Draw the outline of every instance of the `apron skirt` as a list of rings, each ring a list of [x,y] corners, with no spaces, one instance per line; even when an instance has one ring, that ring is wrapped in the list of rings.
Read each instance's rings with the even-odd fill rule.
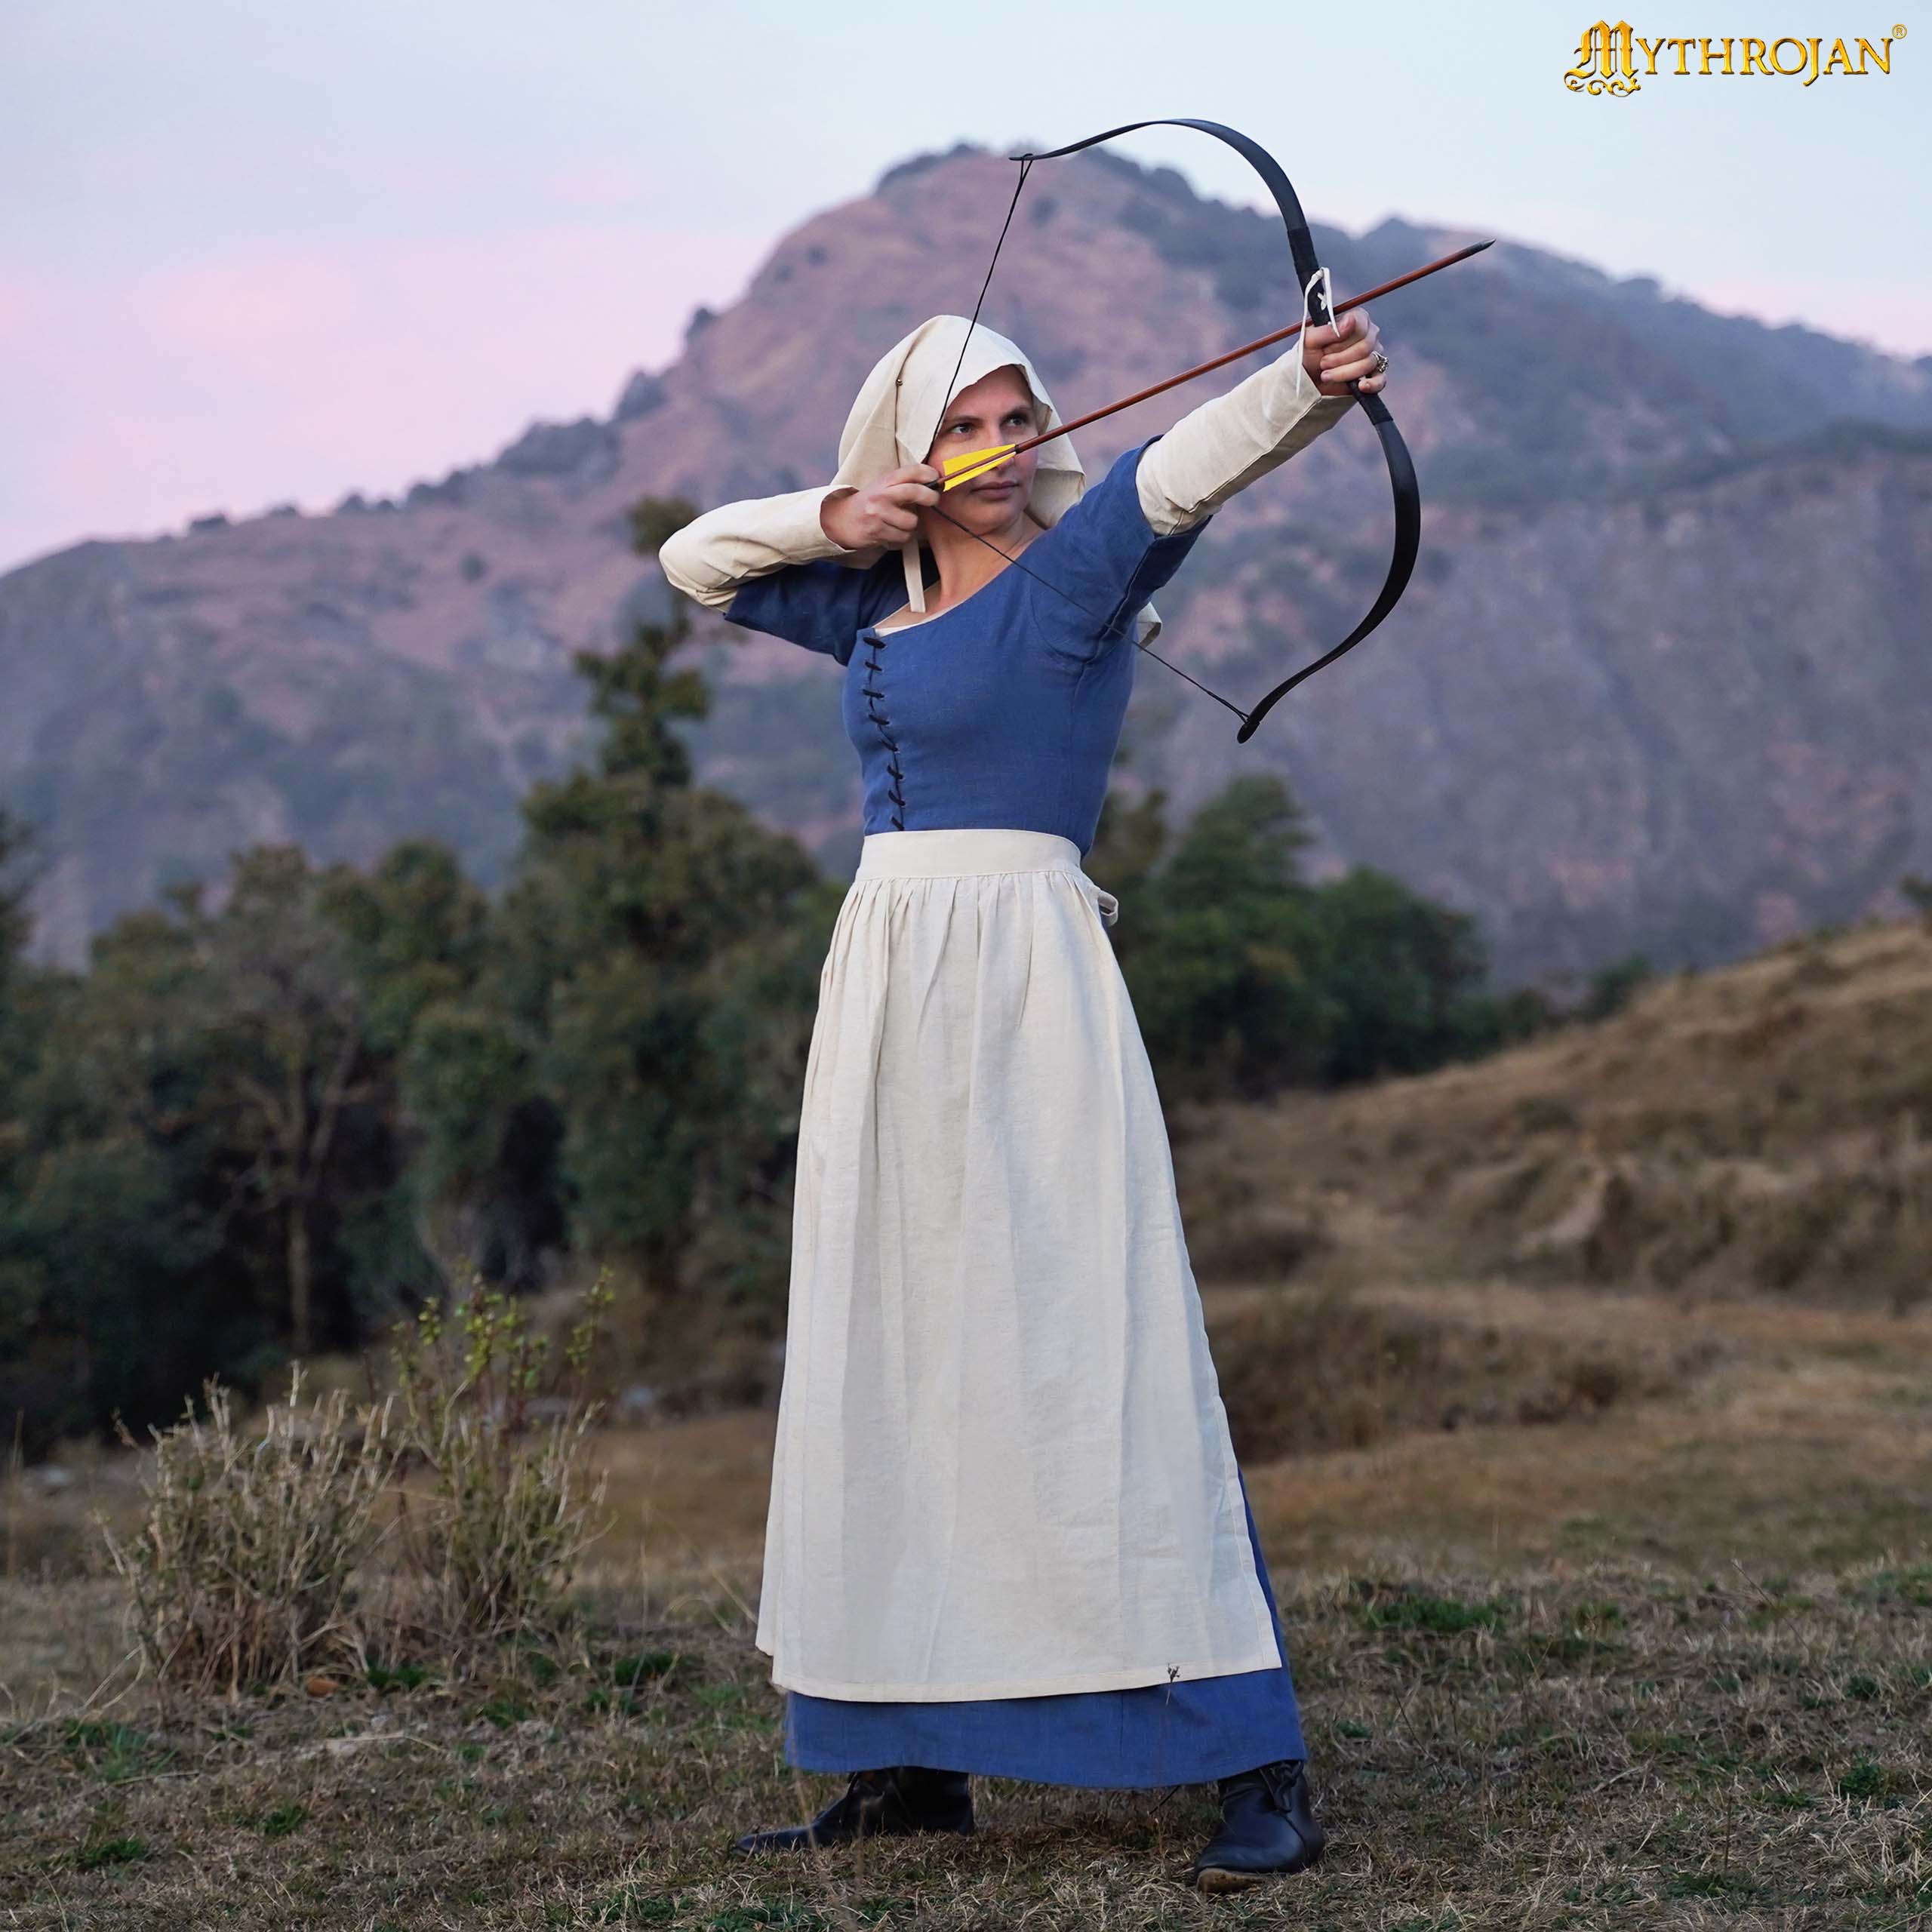
[[[1147,1057],[1105,928],[1118,909],[1083,872],[1072,841],[1040,832],[961,829],[869,835],[825,960],[801,1102],[788,1326],[756,1638],[777,1687],[811,1699],[891,1706],[1050,1700],[1266,1673],[1285,1691],[1285,1664],[1183,1241],[1165,1128]]]

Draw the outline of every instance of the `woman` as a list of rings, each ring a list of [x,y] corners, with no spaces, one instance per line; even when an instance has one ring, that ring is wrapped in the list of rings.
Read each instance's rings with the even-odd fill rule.
[[[1218,1780],[1224,1822],[1189,1875],[1217,1891],[1314,1864],[1321,1850],[1280,1624],[1229,1438],[1177,1207],[1170,1152],[1150,1069],[1106,930],[1119,909],[1079,868],[1095,832],[1138,656],[1159,627],[1148,597],[1174,572],[1220,503],[1309,443],[1385,377],[1377,330],[1358,310],[1117,462],[1091,491],[1065,437],[940,491],[949,459],[1016,442],[1060,420],[1031,361],[1008,340],[956,316],[928,321],[880,360],[854,405],[831,485],[711,511],[664,545],[660,561],[673,585],[732,620],[829,655],[844,666],[844,720],[862,763],[865,840],[826,958],[801,1105],[788,1335],[756,1641],[786,1692],[788,1761],[852,1776],[846,1792],[808,1825],[746,1834],[741,1850],[819,1845],[879,1832],[971,1831],[971,1773],[1117,1789]]]

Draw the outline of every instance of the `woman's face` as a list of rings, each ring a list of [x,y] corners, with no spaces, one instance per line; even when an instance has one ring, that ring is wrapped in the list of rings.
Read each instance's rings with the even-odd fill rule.
[[[1021,441],[1038,432],[1032,396],[1019,369],[1010,365],[995,371],[959,392],[949,406],[926,460],[943,475],[947,459]],[[1024,512],[1037,466],[1036,453],[1029,451],[945,494],[943,506],[949,515],[974,531],[984,534],[1015,523]]]

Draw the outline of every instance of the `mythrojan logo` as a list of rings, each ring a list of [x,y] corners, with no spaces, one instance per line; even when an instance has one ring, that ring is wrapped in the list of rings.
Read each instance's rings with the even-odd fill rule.
[[[1758,75],[1801,79],[1807,88],[1824,76],[1866,77],[1875,72],[1890,74],[1893,46],[1907,35],[1905,25],[1896,24],[1879,39],[1832,40],[1828,51],[1823,37],[1658,37],[1653,40],[1636,34],[1627,20],[1613,24],[1601,20],[1583,31],[1574,66],[1564,73],[1564,85],[1571,91],[1625,97],[1641,90],[1639,77]]]

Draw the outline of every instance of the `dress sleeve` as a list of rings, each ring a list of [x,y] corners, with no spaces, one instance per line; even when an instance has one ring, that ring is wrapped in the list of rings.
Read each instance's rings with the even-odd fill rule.
[[[864,571],[823,560],[787,566],[745,581],[721,609],[731,623],[777,636],[848,664],[860,631],[905,601],[898,553],[894,552],[888,562]]]
[[[1304,373],[1297,393],[1296,372],[1301,366],[1298,343],[1271,365],[1191,411],[1148,450],[1137,472],[1138,497],[1151,528],[1166,536],[1198,525],[1231,497],[1305,448],[1346,414],[1354,401],[1352,396],[1324,397]]]
[[[1158,445],[1158,439],[1122,453],[1100,481],[1089,488],[1028,552],[1028,575],[1046,586],[1036,601],[1040,611],[1054,620],[1048,628],[1063,654],[1089,659],[1130,632],[1150,596],[1174,575],[1205,528],[1207,518],[1168,536],[1152,528],[1141,503],[1136,483],[1137,468]],[[1037,568],[1029,561],[1038,550]]]
[[[858,628],[882,614],[878,572],[869,567],[878,553],[848,552],[825,534],[820,521],[820,507],[832,489],[819,488],[726,504],[700,515],[666,540],[658,552],[659,566],[672,586],[734,623],[848,661]]]

